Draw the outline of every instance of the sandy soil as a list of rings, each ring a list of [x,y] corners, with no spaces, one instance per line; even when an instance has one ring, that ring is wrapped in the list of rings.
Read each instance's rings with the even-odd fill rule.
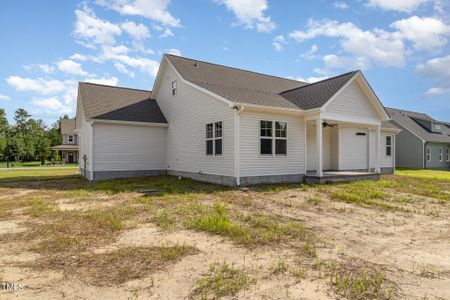
[[[305,200],[312,194],[299,190],[288,190],[276,193],[234,192],[237,199],[251,201],[255,207],[301,221],[318,235],[323,243],[318,249],[318,256],[322,259],[358,259],[379,265],[385,270],[387,278],[397,286],[396,298],[419,299],[450,299],[450,210],[448,206],[427,201],[426,210],[420,200],[405,204],[418,212],[387,211],[331,201],[325,198],[316,206]],[[9,242],[0,245],[0,280],[24,284],[24,290],[15,292],[0,292],[0,299],[187,299],[191,297],[196,282],[209,268],[211,264],[225,261],[248,271],[257,282],[237,295],[237,299],[336,299],[326,279],[313,270],[306,270],[306,277],[300,281],[285,274],[273,275],[270,270],[280,259],[291,260],[293,250],[287,249],[283,250],[264,247],[250,250],[237,246],[225,238],[187,230],[173,231],[163,231],[152,223],[146,223],[125,231],[107,246],[92,250],[97,254],[128,246],[142,246],[184,244],[196,247],[200,250],[199,254],[187,256],[177,263],[146,278],[131,281],[119,286],[100,287],[83,283],[76,278],[52,271],[39,271],[21,267],[20,263],[39,260],[39,255],[26,251],[26,242]],[[15,216],[10,219],[0,221],[0,234],[26,231],[25,218]],[[74,202],[62,197],[58,202],[62,209],[88,209],[105,206],[107,202],[98,201],[89,204]],[[32,191],[22,189],[10,197],[18,197]]]

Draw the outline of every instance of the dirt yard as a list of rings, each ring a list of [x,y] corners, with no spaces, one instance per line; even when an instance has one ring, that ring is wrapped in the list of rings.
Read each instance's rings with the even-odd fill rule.
[[[3,284],[15,282],[17,291],[0,291],[0,299],[293,299],[450,299],[450,172],[400,171],[397,175],[384,176],[381,181],[317,186],[297,185],[268,185],[239,190],[172,177],[145,178],[88,183],[70,173],[44,174],[39,178],[21,174],[2,175],[0,182],[0,280]]]

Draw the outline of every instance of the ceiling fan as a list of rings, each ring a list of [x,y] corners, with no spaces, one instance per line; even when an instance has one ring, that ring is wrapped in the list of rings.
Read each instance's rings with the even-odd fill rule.
[[[338,124],[331,124],[326,121],[325,120],[322,124],[323,128],[330,127],[334,127]]]

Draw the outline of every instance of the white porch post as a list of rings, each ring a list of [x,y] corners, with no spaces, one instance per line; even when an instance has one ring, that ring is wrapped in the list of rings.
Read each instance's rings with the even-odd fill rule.
[[[322,146],[323,141],[322,134],[322,120],[323,119],[320,118],[316,119],[316,152],[317,164],[316,175],[319,176],[323,176],[323,158],[322,151],[323,153]]]
[[[376,137],[376,147],[375,151],[376,149],[375,155],[376,153],[376,160],[375,171],[376,173],[380,173],[381,154],[381,125],[376,125],[376,133],[375,131]]]

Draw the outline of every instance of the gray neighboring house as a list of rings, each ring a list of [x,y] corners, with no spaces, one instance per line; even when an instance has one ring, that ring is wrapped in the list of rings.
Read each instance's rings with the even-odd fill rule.
[[[409,111],[391,108],[386,108],[392,120],[402,131],[396,137],[396,167],[423,169],[437,169],[450,170],[450,123],[436,120],[423,113]]]

